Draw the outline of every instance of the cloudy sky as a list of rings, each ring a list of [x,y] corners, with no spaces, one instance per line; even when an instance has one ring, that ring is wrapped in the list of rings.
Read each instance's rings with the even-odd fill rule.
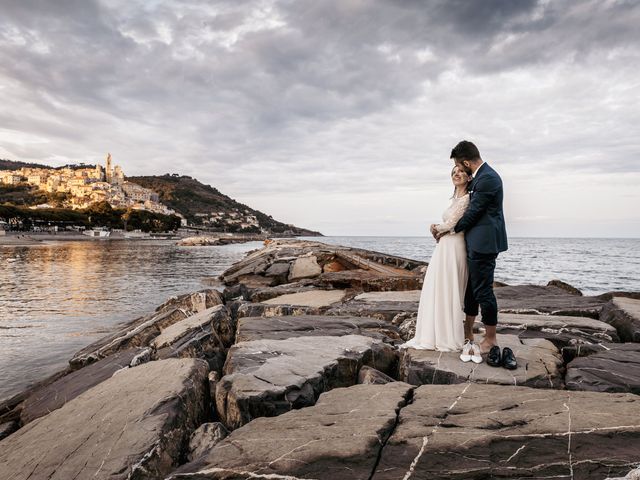
[[[298,0],[268,1],[0,0],[0,158],[50,163],[101,162],[109,151],[128,175],[175,173],[190,175],[282,221],[333,235],[425,235],[429,224],[437,221],[451,194],[449,152],[461,138],[475,141],[484,157],[501,175],[505,185],[508,231],[511,236],[640,236],[640,1],[422,0]]]

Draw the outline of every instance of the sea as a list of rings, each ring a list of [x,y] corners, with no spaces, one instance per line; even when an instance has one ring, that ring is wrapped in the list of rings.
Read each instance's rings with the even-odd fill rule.
[[[15,395],[30,385],[64,368],[69,358],[77,351],[113,330],[117,325],[150,312],[170,297],[206,288],[210,281],[252,250],[262,246],[262,242],[202,247],[181,247],[170,241],[108,241],[51,242],[30,246],[0,246],[0,401]],[[545,284],[554,279],[562,280],[591,295],[614,291],[640,291],[640,239],[530,238],[510,238],[509,250],[498,257],[495,279],[508,284]],[[326,243],[367,249],[428,262],[436,244],[429,237],[384,237],[332,236],[328,237],[299,237]]]

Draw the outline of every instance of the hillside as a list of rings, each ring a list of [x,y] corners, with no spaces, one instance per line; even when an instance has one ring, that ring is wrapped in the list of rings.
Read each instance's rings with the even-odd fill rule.
[[[238,202],[224,194],[215,188],[201,183],[192,177],[166,174],[162,176],[145,176],[127,177],[127,180],[152,190],[159,194],[161,202],[184,216],[193,224],[207,226],[213,229],[224,226],[231,215],[241,218],[255,217],[260,227],[274,233],[283,233],[290,230],[294,235],[322,235],[318,232],[285,224],[276,220],[271,216]],[[250,231],[246,227],[244,231]]]

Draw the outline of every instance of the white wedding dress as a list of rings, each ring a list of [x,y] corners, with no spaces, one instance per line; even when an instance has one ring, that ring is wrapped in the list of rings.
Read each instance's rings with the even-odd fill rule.
[[[436,246],[428,266],[421,293],[416,323],[415,337],[403,344],[399,348],[409,348],[445,351],[461,351],[464,341],[464,321],[465,315],[463,311],[464,297],[468,276],[464,232],[447,234],[440,239]],[[469,194],[453,199],[451,204],[443,214],[443,222],[436,227],[439,232],[451,231],[465,211],[469,203]]]

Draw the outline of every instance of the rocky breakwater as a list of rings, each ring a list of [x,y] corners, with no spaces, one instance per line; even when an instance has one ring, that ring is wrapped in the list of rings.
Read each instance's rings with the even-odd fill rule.
[[[637,293],[613,293],[590,298],[557,280],[546,286],[501,286],[496,289],[500,305],[499,340],[514,349],[520,363],[517,371],[459,362],[457,354],[397,348],[412,335],[426,263],[380,253],[297,240],[276,240],[251,253],[220,276],[225,291],[207,290],[167,301],[153,313],[133,321],[73,356],[69,368],[0,407],[0,434],[9,436],[0,442],[0,472],[11,471],[11,478],[162,478],[225,479],[272,478],[306,479],[447,478],[589,478],[622,477],[640,464],[640,405],[635,368],[640,354],[632,329],[639,319]]]

